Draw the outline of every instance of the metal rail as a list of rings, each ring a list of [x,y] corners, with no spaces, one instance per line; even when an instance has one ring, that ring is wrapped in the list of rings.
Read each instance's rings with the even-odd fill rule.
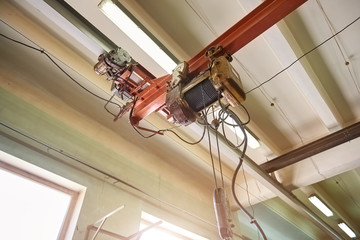
[[[220,45],[224,48],[222,52],[227,52],[231,54],[235,53],[262,33],[292,12],[308,0],[266,0],[241,20],[225,32],[218,38],[188,61],[189,65],[189,73],[190,77],[195,77],[202,71],[208,68],[209,61],[205,56],[205,52],[212,46]],[[138,99],[139,99],[134,107],[132,121],[135,124],[153,112],[163,109],[165,105],[166,89],[166,82],[171,79],[172,75],[167,75],[153,80],[153,84],[138,95]]]
[[[296,163],[302,160],[332,148],[347,142],[356,138],[360,136],[360,122],[359,122],[338,131],[315,141],[287,153],[267,162],[260,165],[260,166],[265,172],[270,173]]]
[[[274,179],[249,157],[245,155],[243,160],[246,165],[250,168],[248,172],[256,179],[267,188],[275,194],[285,202],[295,209],[300,212],[306,213],[313,222],[333,239],[346,240],[329,225],[310,209],[293,194],[289,191],[282,185]],[[222,144],[228,148],[232,152],[239,157],[242,155],[242,151],[236,148],[230,147],[229,146],[225,138],[221,133],[217,133],[217,135]],[[209,128],[214,136],[216,130]]]

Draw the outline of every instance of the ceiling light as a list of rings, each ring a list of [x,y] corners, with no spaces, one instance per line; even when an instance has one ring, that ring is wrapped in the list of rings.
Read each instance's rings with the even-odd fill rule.
[[[328,217],[333,216],[333,212],[317,197],[318,196],[313,195],[308,198],[313,205],[314,205],[322,212]]]
[[[250,148],[255,149],[259,148],[260,146],[260,144],[258,140],[245,129],[245,132],[247,136],[247,143]],[[244,138],[243,130],[242,132],[239,128],[240,127],[230,127],[230,128],[239,138],[243,140]]]
[[[346,224],[342,222],[343,223],[339,223],[338,226],[351,238],[355,238],[356,236],[356,235]]]
[[[260,144],[258,140],[251,134],[245,129],[244,128],[247,139],[247,143],[250,148],[255,149],[256,149],[260,147]],[[228,127],[242,140],[244,139],[244,135],[242,130],[241,130],[239,126],[235,127]],[[236,122],[230,115],[226,121],[227,122],[233,125],[236,125]]]
[[[102,0],[98,6],[101,11],[119,28],[155,61],[167,72],[170,74],[177,65],[152,39],[127,15],[111,0]]]
[[[235,120],[230,116],[229,115],[226,119],[226,123],[231,124],[226,126],[233,132],[242,140],[244,140],[244,136],[243,132],[237,124]],[[250,132],[245,129],[244,128],[247,139],[247,144],[250,148],[255,149],[259,148],[260,147],[260,143]],[[219,114],[220,108],[218,108],[214,113],[217,117]],[[233,126],[230,126],[231,125]]]

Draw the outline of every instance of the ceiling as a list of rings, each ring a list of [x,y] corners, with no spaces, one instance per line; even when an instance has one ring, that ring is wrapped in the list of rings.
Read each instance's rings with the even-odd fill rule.
[[[360,117],[360,21],[353,24],[264,85],[258,86],[291,64],[299,57],[320,44],[359,17],[360,2],[356,0],[340,1],[310,0],[233,55],[233,66],[240,75],[245,91],[250,91],[244,104],[252,117],[248,127],[261,142],[261,148],[247,150],[247,156],[259,165],[358,122]],[[103,103],[79,88],[53,65],[33,52],[11,44],[1,39],[2,58],[1,67],[5,69],[20,69],[27,74],[34,76],[30,82],[19,75],[14,85],[37,89],[41,94],[53,96],[57,102],[64,104],[94,120],[130,143],[141,146],[148,152],[168,161],[163,164],[182,169],[189,169],[196,185],[211,188],[212,175],[207,140],[195,147],[184,144],[174,136],[170,135],[150,140],[140,138],[124,118],[114,123],[103,107]],[[360,237],[360,196],[359,192],[360,180],[360,140],[357,138],[276,171],[272,176],[331,227],[344,239],[349,239],[336,225],[342,218]],[[249,0],[216,1],[188,0],[184,1],[164,0],[141,0],[131,1],[119,0],[180,62],[188,60],[200,51],[262,2]],[[245,206],[249,206],[248,195],[258,220],[271,239],[331,239],[331,237],[290,206],[283,202],[282,197],[268,187],[266,180],[255,173],[251,166],[244,165],[246,179],[239,177],[237,184],[239,199]],[[98,55],[102,53],[103,47],[65,20],[41,0],[14,1],[17,7],[37,22],[52,36],[66,43],[69,49],[80,56],[84,62],[96,63]],[[100,0],[66,0],[66,3],[114,43],[128,51],[132,57],[157,77],[164,76],[166,72],[100,12],[97,6]],[[109,83],[94,74],[92,69],[83,68],[82,63],[67,58],[49,41],[45,41],[46,36],[34,36],[30,38],[64,63],[64,67],[84,86],[99,95],[110,96]],[[238,160],[235,153],[221,146],[225,180],[229,183]],[[321,197],[336,214],[330,218],[323,217],[306,198],[314,193]],[[146,126],[162,129],[171,126],[164,118],[153,113],[141,123]],[[177,130],[186,137],[196,139],[201,135],[201,127],[193,124]],[[2,23],[1,31],[6,35],[25,41],[29,41]],[[239,220],[248,230],[248,239],[257,237],[245,218],[239,214]],[[39,71],[26,63],[31,60],[44,71]],[[21,33],[28,36],[27,29],[19,29]],[[45,80],[51,78],[59,79],[53,83]],[[245,114],[237,108],[237,112],[242,118]],[[4,16],[5,22],[12,16]],[[164,178],[172,178],[163,173]],[[90,109],[89,102],[94,103]]]

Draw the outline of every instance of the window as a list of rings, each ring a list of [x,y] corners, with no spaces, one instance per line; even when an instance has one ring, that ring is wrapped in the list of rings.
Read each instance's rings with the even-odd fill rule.
[[[190,240],[207,240],[207,239],[196,234],[174,225],[153,216],[145,212],[142,212],[140,227],[140,230],[144,229],[160,221],[163,222],[158,226],[151,228],[143,233],[140,240],[151,240],[155,239],[160,240],[185,240],[183,239]]]
[[[77,184],[73,183],[54,174],[18,159],[3,152],[0,152],[0,217],[1,235],[3,239],[24,239],[33,240],[71,239],[79,212],[82,201],[85,188]]]

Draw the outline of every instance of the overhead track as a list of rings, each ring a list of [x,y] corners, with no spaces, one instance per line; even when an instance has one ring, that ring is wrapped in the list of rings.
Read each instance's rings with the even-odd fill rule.
[[[270,173],[291,165],[296,163],[302,160],[315,155],[322,152],[330,149],[352,140],[360,136],[360,122],[359,122],[338,131],[308,144],[287,153],[267,162],[260,165],[260,166],[265,172]]]
[[[258,36],[306,2],[308,0],[266,0],[232,27],[225,32],[191,59],[188,61],[189,65],[189,76],[192,77],[196,76],[202,71],[208,68],[209,61],[204,54],[211,46],[221,45],[223,49],[222,53],[227,52],[225,53],[233,54],[239,50]],[[166,89],[166,83],[173,77],[170,75],[166,75],[156,79],[153,79],[153,83],[141,93],[138,96],[139,101],[135,105],[131,121],[136,124],[147,116],[153,112],[161,110],[165,107]]]

